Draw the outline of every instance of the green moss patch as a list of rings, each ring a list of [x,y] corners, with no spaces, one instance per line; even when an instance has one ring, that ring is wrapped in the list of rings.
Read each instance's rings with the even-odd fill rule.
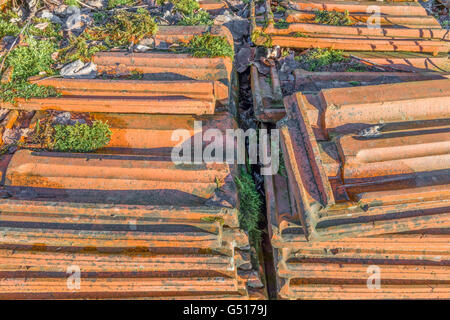
[[[339,26],[348,25],[352,24],[352,21],[349,16],[349,12],[347,10],[344,12],[330,11],[326,11],[322,10],[317,12],[316,13],[315,22],[317,23],[331,25]]]
[[[272,42],[271,37],[267,34],[260,30],[254,30],[251,35],[251,40],[255,45],[260,46],[266,47],[268,48],[272,47]]]
[[[201,35],[195,36],[185,46],[191,53],[195,57],[229,57],[234,58],[234,52],[232,46],[228,42],[225,36],[221,36],[213,35],[209,33],[206,33]]]
[[[48,97],[58,95],[54,88],[27,83],[29,77],[44,73],[47,75],[53,75],[56,73],[52,68],[54,61],[51,56],[57,49],[56,44],[50,40],[37,40],[30,36],[26,40],[27,46],[19,46],[12,50],[5,61],[5,70],[10,68],[14,71],[12,73],[11,82],[0,84],[1,100],[9,102],[14,102],[16,98]]]
[[[100,41],[104,40],[105,44],[109,47],[116,47],[127,46],[131,43],[135,44],[140,42],[144,38],[156,34],[158,27],[155,21],[146,10],[139,10],[135,13],[122,10],[119,10],[109,18],[107,23],[102,25],[91,28],[85,31],[87,39]]]
[[[108,124],[100,121],[94,121],[92,125],[76,123],[75,125],[58,125],[54,126],[54,136],[51,147],[54,151],[71,152],[90,152],[101,148],[105,146],[109,143],[112,133]]]
[[[259,226],[261,219],[261,212],[263,203],[261,196],[256,189],[256,186],[250,173],[245,170],[245,167],[241,167],[240,176],[235,178],[235,182],[237,186],[239,194],[239,219],[240,227],[246,231],[249,235],[250,242],[255,248],[259,249],[262,232]]]
[[[274,27],[277,29],[288,29],[289,27],[289,23],[282,19],[278,20],[274,25]]]
[[[192,25],[212,25],[213,21],[209,13],[203,10],[199,10],[195,13],[190,14],[183,16],[183,17],[178,23],[178,25],[187,25],[185,26]]]
[[[305,54],[294,58],[300,63],[304,64],[309,71],[315,71],[320,67],[330,65],[336,62],[341,62],[346,59],[343,54],[343,51],[339,50],[327,49],[316,48],[309,51]]]
[[[112,9],[121,6],[132,6],[136,3],[135,2],[134,0],[109,0],[108,3],[108,9]]]

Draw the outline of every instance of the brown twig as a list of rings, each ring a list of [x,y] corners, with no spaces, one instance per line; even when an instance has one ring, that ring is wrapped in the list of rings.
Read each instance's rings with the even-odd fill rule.
[[[90,6],[85,3],[81,1],[77,0],[78,3],[83,6],[92,10],[98,10],[97,8]]]

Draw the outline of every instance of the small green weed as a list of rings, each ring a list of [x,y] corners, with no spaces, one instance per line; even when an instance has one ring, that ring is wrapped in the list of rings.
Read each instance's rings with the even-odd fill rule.
[[[269,35],[264,33],[263,31],[258,30],[254,30],[251,35],[251,40],[255,45],[260,46],[266,47],[268,48],[272,47],[272,41]]]
[[[113,9],[119,6],[132,6],[136,3],[135,2],[134,0],[109,0],[108,3],[108,9]]]
[[[212,25],[213,21],[209,13],[203,10],[199,10],[195,13],[189,14],[190,15],[185,15],[178,23],[178,25],[187,25],[185,26],[192,25]]]
[[[101,51],[106,51],[108,48],[105,46],[100,44],[88,43],[85,38],[80,36],[76,38],[72,36],[69,40],[69,45],[66,47],[60,50],[59,55],[61,63],[69,63],[78,59],[84,62],[89,62],[94,54]]]
[[[154,35],[157,31],[158,27],[155,21],[146,10],[139,10],[135,13],[122,10],[118,10],[113,16],[109,18],[106,24],[89,29],[85,31],[87,39],[100,41],[104,39],[105,43],[108,47],[114,47],[127,46],[131,43],[135,44],[140,42],[145,37]]]
[[[339,50],[327,49],[316,48],[311,50],[305,54],[300,56],[294,57],[298,62],[306,64],[309,71],[314,71],[318,68],[324,66],[329,65],[335,62],[341,62],[347,59],[343,56],[343,51]]]
[[[291,36],[298,38],[302,37],[306,38],[309,37],[309,36],[301,32],[296,32]]]
[[[346,10],[344,13],[335,11],[328,11],[322,10],[317,12],[316,13],[315,22],[317,23],[331,25],[341,26],[346,25],[350,25],[352,22],[349,16],[349,12]]]
[[[262,232],[259,227],[259,224],[261,219],[262,201],[261,196],[256,189],[256,186],[253,180],[252,175],[245,170],[245,167],[242,166],[240,172],[240,177],[236,177],[235,180],[239,194],[239,199],[240,203],[239,208],[239,222],[241,228],[248,232],[251,244],[258,249],[260,245]]]
[[[94,121],[92,125],[76,123],[75,125],[58,125],[54,126],[54,139],[51,148],[57,151],[68,152],[90,152],[106,146],[109,142],[112,134],[108,124],[100,121]]]
[[[211,35],[210,33],[206,33],[201,35],[195,36],[185,45],[194,57],[229,57],[234,58],[234,52],[232,47],[227,41],[226,37],[222,36]]]
[[[289,27],[289,22],[288,24],[285,20],[281,19],[277,21],[274,25],[275,28],[280,29],[288,29]]]
[[[80,7],[80,5],[78,1],[76,0],[64,0],[64,4],[69,6],[73,6]]]

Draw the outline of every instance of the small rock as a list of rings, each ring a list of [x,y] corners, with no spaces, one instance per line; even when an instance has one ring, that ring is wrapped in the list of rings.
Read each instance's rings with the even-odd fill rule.
[[[265,13],[266,11],[266,9],[264,5],[262,5],[258,7],[255,10],[255,14],[257,15],[261,15]]]
[[[69,16],[75,14],[80,14],[81,12],[80,13],[80,8],[79,8],[76,6],[68,6],[64,12],[64,15]]]
[[[66,11],[68,7],[67,5],[63,4],[56,6],[54,10],[53,9],[54,14],[58,15],[59,16],[64,16]]]
[[[65,28],[68,30],[75,30],[80,29],[86,24],[88,24],[92,22],[92,18],[89,16],[84,14],[76,13],[70,16],[69,16],[67,20],[66,21]]]
[[[44,10],[38,14],[38,17],[46,19],[49,19],[51,22],[59,24],[63,24],[62,20],[57,16],[53,14],[53,13],[48,10]]]
[[[37,10],[37,6],[39,1],[37,0],[28,0],[26,3],[29,11],[32,12],[36,12]]]
[[[171,11],[173,11],[174,5],[173,3],[169,2],[168,2],[164,4],[161,9],[162,9],[162,12],[164,12],[164,16],[168,10],[170,14]]]
[[[288,81],[289,77],[289,74],[288,73],[279,71],[279,80],[282,81]]]
[[[287,56],[279,60],[279,61],[281,65],[280,71],[282,72],[289,73],[296,69],[297,69],[300,67],[300,63],[295,60],[295,56],[293,52]]]
[[[377,125],[369,127],[359,131],[358,134],[358,136],[362,137],[366,137],[368,138],[380,136],[382,134],[381,131],[384,126],[384,124],[380,124],[382,125]]]
[[[237,55],[236,56],[236,68],[237,72],[244,72],[250,64],[251,53],[251,49],[247,47],[244,47],[239,50]]]
[[[69,112],[63,112],[58,114],[54,117],[53,117],[52,121],[54,124],[65,125],[69,124],[71,117],[71,113]]]
[[[266,66],[265,64],[258,62],[254,61],[256,62],[252,62],[257,68],[259,73],[260,73],[264,75],[268,75],[270,72],[270,67]]]
[[[219,14],[216,18],[215,16],[214,23],[216,25],[221,25],[228,22],[232,20],[230,13],[227,11],[225,11],[224,14],[220,15]]]
[[[76,123],[85,124],[86,122],[86,120],[84,119],[70,119],[69,123],[67,124],[71,125],[75,125]]]
[[[267,98],[271,100],[274,100],[274,98],[271,85],[265,80],[264,79],[260,79],[259,83],[261,92],[260,93],[263,98]]]
[[[140,53],[146,52],[152,49],[153,48],[143,45],[139,44],[135,46],[134,45],[134,50],[132,51]]]
[[[78,60],[68,64],[61,69],[60,74],[61,76],[69,78],[85,78],[92,79],[96,77],[97,73],[97,69],[95,64],[91,62],[85,64],[80,60]]]
[[[139,44],[140,45],[152,48],[154,48],[155,44],[155,40],[152,38],[145,38],[141,40]]]
[[[34,132],[33,131],[33,129],[29,128],[23,128],[25,129],[21,129],[21,137],[27,138],[28,136],[29,138],[30,133]]]
[[[158,49],[166,50],[168,49],[170,44],[168,42],[164,41],[157,41],[156,44],[155,48]]]
[[[16,143],[20,140],[22,132],[21,129],[17,128],[6,128],[4,131],[2,138],[5,145]]]
[[[264,285],[260,279],[260,278],[257,272],[255,271],[253,272],[254,276],[253,277],[249,277],[247,280],[247,283],[248,287],[252,288],[259,289],[264,287]]]
[[[222,15],[218,15],[214,20],[214,25],[223,25],[227,27],[231,32],[235,40],[239,40],[241,37],[249,35],[249,21],[236,15],[232,14],[228,11],[225,11]]]
[[[267,58],[270,59],[277,59],[281,57],[281,50],[280,46],[277,45],[272,48],[269,49],[267,53]]]

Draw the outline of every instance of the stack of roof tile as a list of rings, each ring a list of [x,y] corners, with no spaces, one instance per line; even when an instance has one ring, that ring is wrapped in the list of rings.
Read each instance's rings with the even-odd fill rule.
[[[130,54],[119,52],[98,53],[94,59],[100,72],[118,74],[136,71],[143,73],[143,80],[67,79],[35,79],[38,83],[55,86],[62,95],[54,98],[21,100],[16,104],[2,103],[1,107],[10,109],[5,128],[16,126],[33,129],[40,120],[54,116],[54,110],[69,111],[79,119],[108,121],[112,132],[111,140],[106,148],[87,154],[48,152],[24,139],[25,147],[11,155],[2,156],[1,167],[2,199],[0,205],[0,298],[71,298],[234,299],[264,298],[258,271],[250,262],[251,250],[246,233],[239,228],[237,192],[234,182],[236,171],[233,165],[206,163],[180,164],[172,162],[171,151],[175,145],[192,142],[203,136],[194,126],[194,121],[202,121],[203,126],[224,131],[236,127],[231,113],[232,63],[229,58],[196,58],[183,54],[152,53]],[[232,44],[231,34],[226,28],[186,27],[161,27],[154,41],[187,41],[194,35],[207,31],[226,36]],[[186,129],[190,136],[184,141],[172,141],[172,132],[177,129]],[[19,114],[28,114],[27,122],[20,120]],[[72,280],[78,270],[81,281]]]
[[[296,69],[287,77],[284,64],[289,66],[290,62],[282,59],[278,62],[267,59],[251,66],[251,82],[255,117],[262,122],[275,122],[286,116],[282,97],[299,91],[316,93],[323,89],[336,87],[372,85],[399,82],[445,79],[449,77],[448,53],[449,33],[441,27],[435,18],[427,15],[425,9],[416,2],[396,1],[392,2],[354,1],[300,1],[266,1],[264,5],[266,9],[263,22],[261,15],[256,14],[255,6],[252,7],[252,30],[257,34],[262,32],[270,39],[271,45],[296,49],[324,48],[343,49],[343,55],[353,61],[357,61],[372,69],[364,72],[334,71],[311,72],[301,69]],[[348,11],[351,23],[347,26],[339,26],[320,24],[315,21],[317,9],[342,12]],[[412,41],[416,46],[421,40],[427,41],[432,45],[442,46],[443,51],[435,55],[425,52],[421,46],[415,48],[411,47],[400,49],[394,42]],[[381,28],[369,28],[366,21],[369,15],[366,10],[369,5],[377,5],[381,11]],[[392,47],[382,49],[376,46],[376,40],[387,37]],[[341,38],[354,44],[341,46],[337,45]],[[256,61],[263,55],[256,50],[254,54]],[[365,49],[363,44],[365,40],[372,48]],[[326,45],[320,41],[326,41],[331,45]],[[272,10],[277,4],[277,10]],[[266,64],[263,69],[260,64]]]
[[[253,100],[253,105],[255,116],[259,121],[275,123],[284,117],[286,113],[283,103],[283,92],[285,91],[317,93],[322,89],[333,87],[362,86],[401,82],[407,82],[429,80],[450,79],[449,73],[443,72],[399,72],[377,71],[354,72],[346,71],[332,72],[334,71],[312,72],[301,69],[296,69],[292,72],[293,80],[280,80],[279,73],[276,64],[270,65],[270,72],[266,74],[260,73],[255,65],[251,66],[251,81]],[[290,90],[282,90],[288,86]]]
[[[348,88],[324,89],[317,94],[295,94],[284,99],[287,117],[277,124],[280,130],[285,168],[279,175],[265,177],[266,196],[272,242],[274,247],[279,297],[287,299],[321,299],[450,298],[450,212],[449,208],[450,164],[450,81],[446,79]],[[372,282],[374,274],[381,282]]]
[[[254,14],[253,29],[262,31],[270,36],[272,45],[302,49],[313,48],[331,48],[353,52],[357,56],[380,64],[399,65],[406,69],[416,68],[425,69],[448,68],[447,56],[450,37],[448,30],[443,29],[437,20],[432,16],[427,14],[426,10],[417,2],[405,1],[383,2],[366,1],[316,0],[311,1],[295,0],[289,0],[278,2],[280,6],[286,8],[281,12],[272,12],[270,0],[266,4],[265,24],[260,18]],[[318,23],[316,19],[316,11],[334,11],[342,13],[349,12],[350,25],[331,25]],[[380,13],[377,19],[374,13]],[[279,25],[280,22],[287,25]]]

